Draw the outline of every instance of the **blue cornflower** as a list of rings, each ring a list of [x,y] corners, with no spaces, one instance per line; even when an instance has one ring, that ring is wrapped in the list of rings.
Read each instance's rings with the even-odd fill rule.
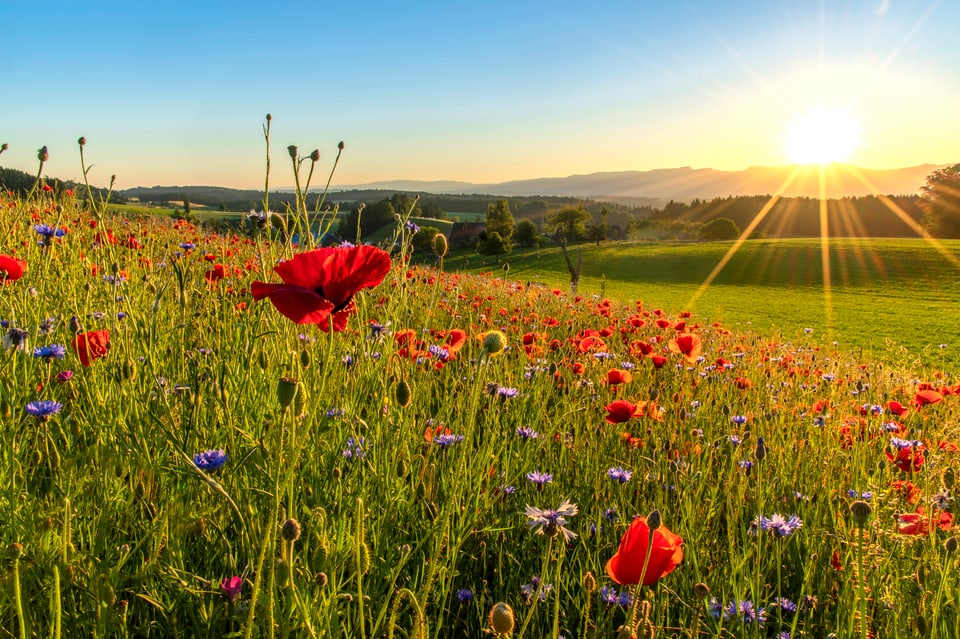
[[[774,605],[780,608],[783,612],[793,613],[797,611],[797,604],[791,600],[783,597],[779,597],[774,600]]]
[[[544,485],[553,481],[553,474],[537,471],[533,471],[526,474],[527,479],[541,489]]]
[[[405,222],[405,228],[413,234],[420,232],[420,227],[415,223],[409,220]]]
[[[861,499],[865,501],[869,501],[873,498],[873,493],[869,491],[860,492],[854,489],[850,489],[846,492],[851,499]]]
[[[498,397],[502,399],[507,399],[517,397],[520,391],[516,388],[507,387],[496,384],[490,384],[487,389],[491,396]]]
[[[743,460],[738,462],[738,466],[742,469],[746,471],[750,471],[754,466],[754,462],[749,460]]]
[[[29,339],[29,331],[11,326],[3,336],[1,340],[5,349],[24,352],[26,350]]]
[[[464,436],[451,433],[446,433],[444,434],[435,435],[432,440],[435,445],[443,449],[445,449],[464,440]]]
[[[42,237],[44,241],[48,241],[54,238],[59,238],[64,236],[67,232],[65,229],[54,227],[44,224],[37,224],[33,226],[36,233]]]
[[[602,515],[605,519],[609,521],[613,521],[617,519],[619,515],[616,509],[611,507],[607,507],[603,512]]]
[[[521,426],[516,429],[516,433],[522,440],[526,441],[530,439],[536,439],[540,437],[539,433],[529,427]]]
[[[892,437],[890,441],[891,446],[899,450],[911,448],[923,448],[923,442],[918,440],[910,440]]]
[[[755,535],[762,531],[772,531],[775,537],[788,537],[803,525],[802,519],[795,515],[791,515],[786,517],[780,514],[775,514],[768,518],[762,515],[757,515],[751,523],[749,533]]]
[[[45,422],[53,415],[57,414],[62,409],[62,404],[52,400],[37,400],[26,404],[25,409],[26,413],[34,417],[41,422]]]
[[[629,607],[632,603],[632,596],[628,589],[618,593],[618,591],[608,586],[604,586],[599,589],[600,601],[610,607],[614,606]]]
[[[180,248],[188,251],[194,249],[196,244],[188,242],[184,242],[179,244]]]
[[[209,472],[213,472],[221,468],[229,458],[223,449],[211,449],[206,451],[201,452],[194,455],[193,460],[196,467],[202,471]]]
[[[337,248],[355,248],[356,245],[354,243],[347,240],[342,240],[341,242],[337,244]]]
[[[736,434],[732,434],[727,437],[733,446],[739,446],[742,442],[742,437]]]
[[[552,584],[543,583],[541,586],[541,579],[537,576],[533,576],[530,583],[522,585],[520,589],[522,595],[525,601],[529,603],[530,599],[537,593],[539,592],[538,597],[541,602],[546,601],[549,594],[553,589]]]
[[[33,354],[35,358],[51,361],[55,359],[60,360],[64,358],[66,351],[65,347],[63,345],[55,344],[36,348],[35,347]]]
[[[368,326],[370,331],[369,338],[372,339],[378,339],[389,333],[389,321],[386,325],[375,321],[371,321]]]
[[[427,349],[430,354],[435,358],[441,360],[439,361],[446,362],[449,358],[449,350],[445,347],[437,345],[430,345]]]
[[[748,600],[740,600],[736,602],[731,601],[728,605],[723,608],[723,616],[725,621],[729,621],[737,619],[744,623],[757,623],[762,624],[766,621],[765,608],[756,609],[752,601]]]
[[[743,415],[735,415],[730,418],[730,422],[737,424],[743,424],[748,421],[747,417]]]
[[[619,467],[612,467],[607,470],[607,476],[612,480],[622,483],[628,482],[632,476],[632,471]]]
[[[353,437],[347,438],[346,446],[342,452],[342,456],[346,459],[350,460],[355,459],[361,459],[365,457],[366,453],[365,449],[366,443],[365,438],[360,438],[356,441]]]
[[[472,602],[474,598],[474,594],[471,589],[466,588],[456,589],[456,595],[458,602],[462,604]]]
[[[556,509],[540,509],[527,505],[524,512],[528,518],[528,525],[536,529],[536,533],[552,537],[561,533],[568,542],[575,539],[577,535],[565,527],[568,522],[567,518],[578,514],[578,508],[576,504],[571,504],[567,499]]]

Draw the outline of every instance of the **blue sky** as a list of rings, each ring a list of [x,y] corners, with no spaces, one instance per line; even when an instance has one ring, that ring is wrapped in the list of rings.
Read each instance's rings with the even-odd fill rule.
[[[318,2],[57,2],[0,0],[4,36],[0,40],[0,141],[11,145],[0,157],[0,166],[36,172],[36,149],[47,144],[51,157],[45,172],[64,178],[80,178],[76,138],[86,135],[92,182],[104,185],[116,173],[118,188],[159,184],[212,184],[240,187],[262,187],[264,147],[261,126],[267,113],[273,114],[273,185],[292,184],[286,145],[297,144],[304,153],[319,147],[326,172],[341,140],[347,145],[334,184],[393,179],[492,181],[607,171],[687,166],[732,169],[791,162],[783,142],[788,124],[819,104],[843,109],[857,120],[860,140],[848,161],[870,168],[957,162],[960,38],[960,2],[919,0],[719,2]]]

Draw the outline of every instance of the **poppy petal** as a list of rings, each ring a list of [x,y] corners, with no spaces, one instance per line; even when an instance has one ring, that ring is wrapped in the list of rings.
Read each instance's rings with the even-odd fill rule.
[[[310,289],[299,286],[287,284],[270,284],[256,281],[251,283],[251,293],[255,301],[267,297],[278,311],[289,319],[298,324],[313,324],[326,323],[327,318],[335,307],[333,303]]]

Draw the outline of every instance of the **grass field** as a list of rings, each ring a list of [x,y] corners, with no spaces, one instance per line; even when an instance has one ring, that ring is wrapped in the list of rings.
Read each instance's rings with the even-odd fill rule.
[[[918,239],[874,240],[832,239],[829,251],[831,282],[828,296],[824,285],[820,240],[761,240],[745,242],[711,284],[692,302],[702,285],[733,244],[729,242],[683,244],[630,242],[579,245],[570,253],[575,262],[577,249],[583,250],[583,268],[578,293],[624,300],[644,299],[648,306],[692,310],[705,321],[719,320],[739,329],[794,337],[808,327],[823,341],[862,350],[882,359],[938,365],[956,361],[960,350],[960,330],[955,319],[960,315],[960,270],[926,241]],[[558,247],[516,250],[507,257],[510,277],[568,290],[569,273]],[[487,271],[497,269],[493,260],[466,251],[446,260],[451,270]],[[960,242],[942,242],[943,249],[960,261]]]

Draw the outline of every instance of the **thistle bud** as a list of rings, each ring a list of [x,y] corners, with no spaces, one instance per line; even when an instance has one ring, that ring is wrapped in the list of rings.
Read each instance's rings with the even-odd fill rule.
[[[293,518],[289,518],[282,524],[281,533],[282,538],[287,541],[293,542],[299,539],[301,535],[301,527],[298,521]]]
[[[448,242],[446,236],[442,233],[437,233],[433,238],[432,245],[434,253],[439,257],[444,257],[448,251]]]
[[[411,404],[412,400],[412,390],[409,384],[406,380],[401,380],[397,382],[394,390],[395,398],[398,406],[405,408]]]
[[[511,606],[504,602],[498,602],[492,608],[489,614],[489,621],[495,633],[501,636],[509,636],[513,631],[515,624],[514,612]]]
[[[859,527],[863,527],[868,520],[872,512],[872,507],[866,502],[862,500],[857,500],[852,503],[849,508],[854,523]]]
[[[280,378],[278,382],[276,390],[277,398],[282,410],[286,409],[291,405],[298,394],[300,381],[294,378]]]
[[[40,162],[45,162],[49,160],[49,154],[47,146],[42,146],[38,151],[37,157]]]
[[[507,338],[505,334],[499,331],[494,330],[486,333],[483,340],[483,351],[488,354],[492,355],[500,353],[506,348],[507,342]]]
[[[289,154],[292,159],[296,160],[298,155],[298,147],[295,145],[291,145],[287,147],[287,149]]]
[[[661,526],[662,520],[659,510],[655,509],[648,515],[646,520],[649,531],[650,530],[651,534]]]
[[[315,149],[316,150],[312,151],[309,157],[312,162],[318,162],[320,159],[320,154],[319,150]]]
[[[86,145],[86,138],[83,136],[81,136],[78,140],[78,144],[82,147]]]

